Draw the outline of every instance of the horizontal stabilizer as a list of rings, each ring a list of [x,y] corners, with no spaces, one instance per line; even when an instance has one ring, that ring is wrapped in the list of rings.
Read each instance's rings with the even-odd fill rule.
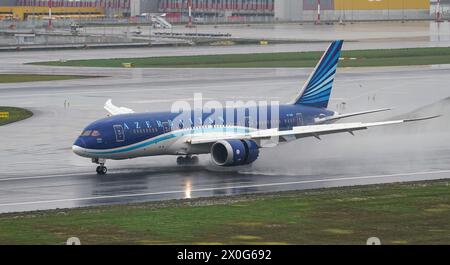
[[[343,114],[339,114],[332,116],[327,117],[319,119],[316,120],[316,123],[324,123],[350,117],[362,115],[369,114],[391,110],[391,108],[381,108],[383,109],[379,109],[364,111],[351,113]]]
[[[112,100],[110,99],[108,99],[104,106],[105,109],[112,115],[126,114],[130,113],[134,113],[135,112],[131,109],[124,107],[119,107],[112,104]]]
[[[412,122],[419,121],[428,120],[436,118],[441,117],[441,115],[436,115],[434,116],[425,117],[410,119],[405,119],[404,122]]]

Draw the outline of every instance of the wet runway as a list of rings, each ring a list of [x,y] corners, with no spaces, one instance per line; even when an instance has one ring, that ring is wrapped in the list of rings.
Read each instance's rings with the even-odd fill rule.
[[[306,175],[266,175],[255,172],[244,173],[236,172],[221,173],[208,171],[203,167],[184,168],[160,167],[155,167],[151,169],[122,169],[105,176],[99,176],[89,173],[25,177],[26,178],[1,179],[2,188],[0,208],[2,212],[74,207],[104,204],[139,202],[155,200],[180,199],[199,197],[231,195],[247,193],[268,192],[302,189],[307,189],[395,182],[440,179],[449,177],[450,170],[440,170],[371,175],[329,175],[314,176]]]
[[[393,40],[405,42],[415,41],[430,42],[450,41],[450,22],[446,21],[438,23],[431,21],[411,21],[403,22],[399,21],[383,22],[380,21],[376,22],[347,22],[343,24],[338,23],[317,25],[313,23],[285,23],[237,24],[229,24],[207,25],[197,24],[196,27],[190,28],[183,25],[173,25],[172,29],[151,29],[147,26],[140,25],[138,29],[142,31],[141,37],[148,40],[150,31],[153,37],[156,33],[178,33],[201,34],[230,34],[232,38],[241,39],[287,40],[306,41],[329,41],[337,39],[344,39],[347,41],[382,41]],[[109,27],[94,26],[85,28],[85,33],[100,35],[123,35],[127,32],[132,32],[138,30],[137,26],[125,26]]]
[[[276,148],[263,150],[258,160],[250,167],[227,169],[216,168],[210,164],[208,155],[201,156],[201,165],[194,167],[178,167],[172,156],[140,158],[122,161],[107,161],[108,176],[96,176],[94,163],[72,154],[71,145],[86,124],[106,115],[102,105],[110,97],[116,105],[130,107],[137,111],[156,111],[169,109],[174,100],[191,100],[194,92],[202,92],[204,100],[275,100],[286,102],[294,98],[311,69],[133,69],[61,68],[34,66],[21,66],[19,62],[34,59],[29,55],[15,62],[12,54],[10,60],[12,69],[35,73],[50,72],[105,75],[109,77],[51,82],[0,84],[0,104],[30,108],[35,114],[31,119],[0,127],[0,212],[19,211],[179,198],[339,186],[445,178],[450,178],[450,102],[449,98],[450,65],[407,67],[339,69],[329,107],[342,112],[348,112],[388,107],[395,107],[392,111],[347,120],[371,121],[409,116],[444,114],[440,119],[357,132],[355,137],[345,134],[325,136],[322,140],[304,139]],[[69,102],[71,106],[64,108],[64,101]],[[0,72],[6,72],[7,68],[2,66]]]

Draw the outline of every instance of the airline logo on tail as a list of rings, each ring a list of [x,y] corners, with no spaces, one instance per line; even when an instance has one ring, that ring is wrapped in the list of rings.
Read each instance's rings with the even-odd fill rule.
[[[297,104],[321,108],[327,108],[332,88],[341,49],[343,44],[343,40],[337,40],[332,43],[322,57],[302,89],[295,102]]]

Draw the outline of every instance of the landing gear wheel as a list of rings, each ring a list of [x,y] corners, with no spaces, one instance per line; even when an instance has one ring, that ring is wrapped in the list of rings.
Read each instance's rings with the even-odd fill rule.
[[[188,156],[182,157],[184,156],[180,156],[178,157],[177,158],[177,164],[180,165],[197,165],[199,163],[199,159],[198,156]]]
[[[177,164],[180,165],[184,165],[185,163],[185,158],[181,156],[177,157]]]
[[[97,166],[96,170],[97,174],[102,175],[106,174],[107,172],[107,168],[104,166]]]
[[[96,169],[97,174],[99,175],[103,175],[107,173],[107,168],[103,165],[105,165],[106,159],[102,158],[92,158],[92,162],[98,165]]]
[[[193,165],[197,165],[199,163],[199,159],[198,156],[195,156],[191,157],[191,164]]]

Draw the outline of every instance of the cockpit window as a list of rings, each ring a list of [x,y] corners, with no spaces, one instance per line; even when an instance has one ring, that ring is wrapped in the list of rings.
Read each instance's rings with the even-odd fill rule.
[[[96,130],[93,130],[91,134],[91,136],[96,137],[100,136],[100,132]]]
[[[86,130],[82,132],[81,136],[89,136],[91,134],[92,130]]]

